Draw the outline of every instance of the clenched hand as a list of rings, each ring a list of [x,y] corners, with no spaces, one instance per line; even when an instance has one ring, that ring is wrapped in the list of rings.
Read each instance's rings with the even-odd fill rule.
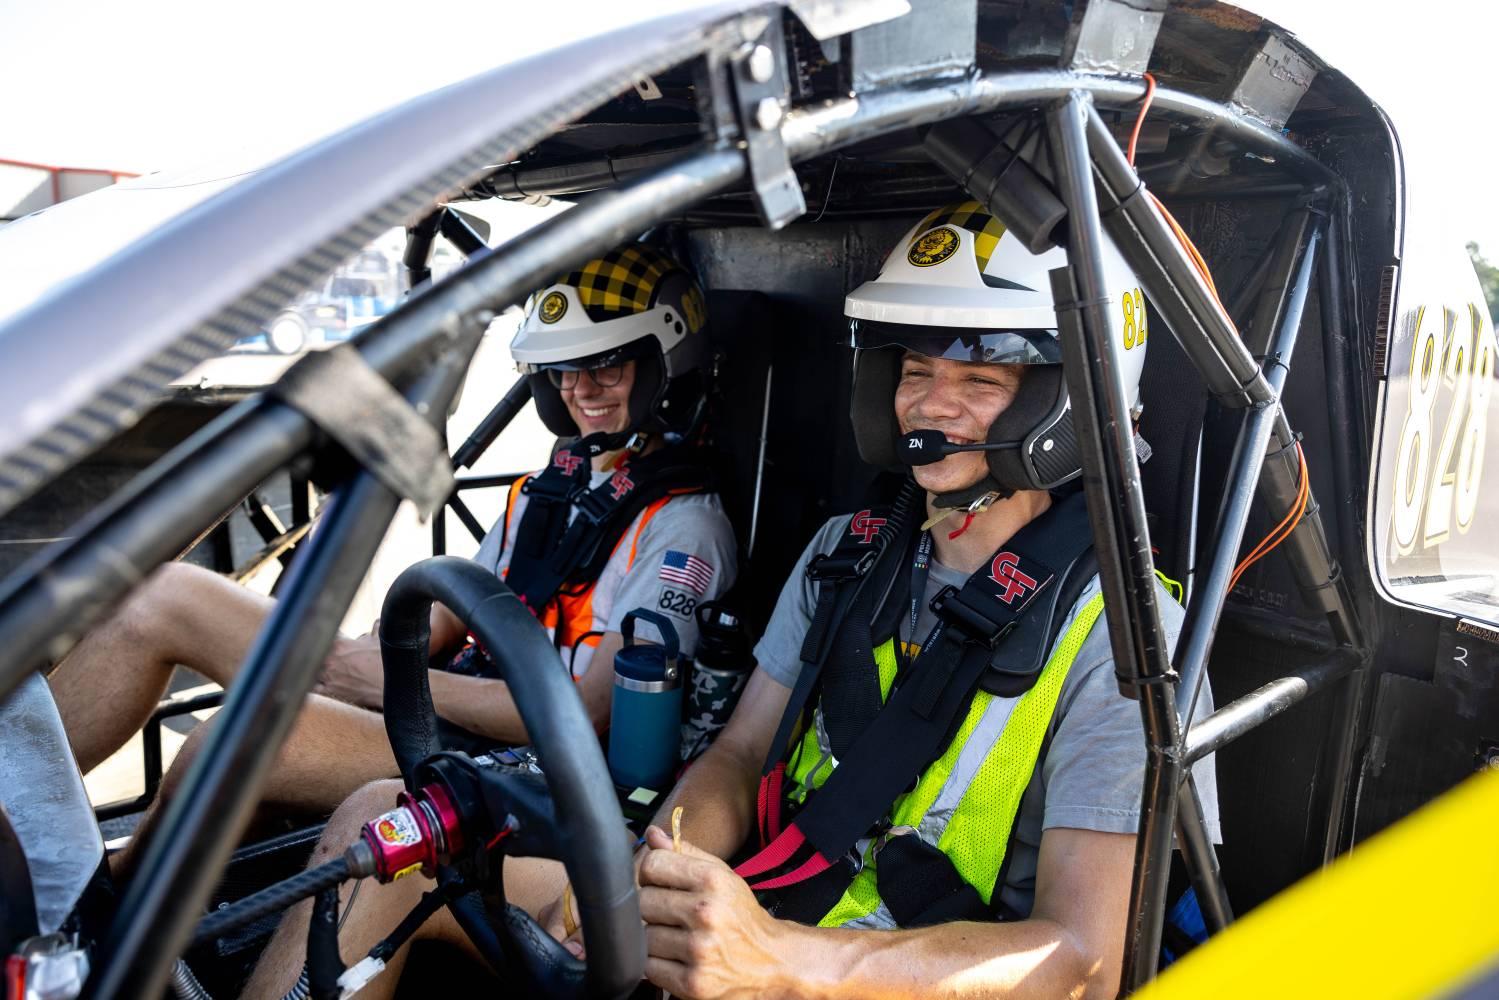
[[[784,994],[792,982],[787,938],[795,928],[766,914],[747,885],[725,862],[683,840],[680,851],[673,851],[671,836],[653,825],[647,832],[646,843],[649,848],[639,869],[641,914],[647,925],[647,978],[673,995],[688,1000],[728,1000]]]

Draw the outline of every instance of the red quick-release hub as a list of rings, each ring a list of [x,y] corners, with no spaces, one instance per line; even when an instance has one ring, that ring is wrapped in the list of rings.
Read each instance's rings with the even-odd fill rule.
[[[26,983],[27,959],[22,955],[11,955],[6,958],[4,969],[5,985],[4,1000],[24,1000],[26,991]]]
[[[443,787],[435,783],[421,789],[413,796],[403,792],[398,797],[398,807],[378,817],[363,827],[361,837],[375,855],[375,877],[383,883],[418,870],[431,877],[439,860],[462,848],[463,841],[458,813]]]

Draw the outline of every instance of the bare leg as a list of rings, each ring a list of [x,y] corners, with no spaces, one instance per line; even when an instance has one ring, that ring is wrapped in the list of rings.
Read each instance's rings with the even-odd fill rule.
[[[382,715],[313,694],[306,701],[261,791],[261,802],[322,814],[328,813],[368,783],[395,776],[399,771],[391,750]],[[172,798],[186,771],[206,741],[214,723],[212,719],[194,728],[164,777],[160,794],[149,808],[126,849],[119,854],[111,867],[117,876],[127,875],[154,827],[164,804]],[[391,791],[387,805],[363,817],[362,822],[391,807],[396,799]]]
[[[434,883],[415,874],[384,885],[365,879],[351,910],[347,908],[351,883],[341,889],[341,914],[346,914],[340,936],[340,954],[347,966],[361,960],[375,944],[389,934]],[[243,995],[247,998],[280,998],[293,986],[305,962],[307,929],[312,905],[309,900],[289,910],[263,954]],[[308,864],[313,867],[336,857],[357,837],[364,823],[393,807],[402,784],[395,779],[369,784],[349,797],[330,820]],[[555,898],[561,887],[561,865],[541,859],[507,859],[504,866],[508,899],[531,912]],[[435,939],[458,945],[478,959],[477,951],[446,909],[442,909],[417,931],[414,940]],[[378,1000],[393,996],[409,951],[409,944],[395,953],[384,972],[360,993],[361,1000]]]
[[[227,687],[272,608],[274,602],[208,570],[187,564],[169,562],[158,569],[126,599],[113,615],[88,633],[48,678],[80,768],[87,774],[141,728],[160,700],[176,664],[186,665]]]

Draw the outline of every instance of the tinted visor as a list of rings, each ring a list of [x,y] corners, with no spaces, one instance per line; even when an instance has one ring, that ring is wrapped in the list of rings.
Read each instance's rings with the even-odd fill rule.
[[[523,363],[517,368],[524,373],[533,374],[548,370],[569,371],[582,371],[619,366],[628,361],[641,359],[659,349],[654,337],[646,336],[617,348],[577,358],[541,363]]]
[[[1056,331],[1048,329],[992,329],[920,326],[851,319],[851,346],[859,350],[899,347],[928,357],[959,361],[998,364],[1058,364],[1062,361],[1060,343]]]

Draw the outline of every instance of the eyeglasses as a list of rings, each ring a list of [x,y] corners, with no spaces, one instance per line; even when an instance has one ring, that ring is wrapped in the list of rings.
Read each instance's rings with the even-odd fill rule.
[[[598,367],[583,369],[595,385],[602,388],[608,388],[618,385],[622,380],[624,372],[624,362]],[[549,379],[553,386],[561,390],[572,390],[576,388],[581,371],[574,369],[552,369],[545,370]]]

